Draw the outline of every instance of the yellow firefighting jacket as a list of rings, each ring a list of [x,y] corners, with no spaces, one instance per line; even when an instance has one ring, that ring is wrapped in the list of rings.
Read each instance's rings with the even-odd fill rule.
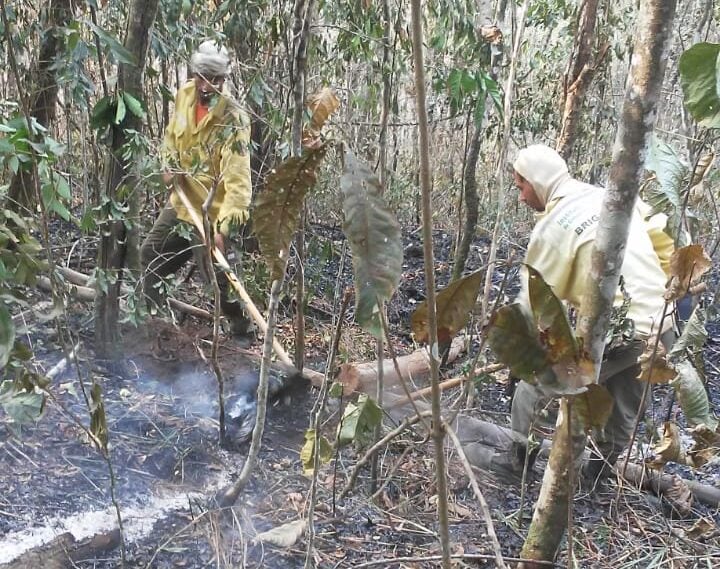
[[[247,116],[226,91],[217,98],[217,103],[199,123],[195,125],[195,107],[196,93],[194,81],[190,81],[179,89],[175,103],[175,111],[166,131],[162,152],[164,165],[169,172],[184,175],[186,181],[185,188],[189,200],[199,213],[210,189],[217,183],[216,192],[209,211],[210,220],[218,226],[221,233],[227,235],[231,224],[243,224],[247,219],[251,199],[250,144],[250,123]],[[178,196],[173,193],[170,199],[179,219],[190,222],[191,218]]]

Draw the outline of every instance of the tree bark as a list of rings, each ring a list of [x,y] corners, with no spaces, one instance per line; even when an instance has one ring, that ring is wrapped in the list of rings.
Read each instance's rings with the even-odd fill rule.
[[[108,216],[101,229],[97,266],[107,283],[106,287],[98,286],[95,311],[95,350],[100,357],[112,359],[117,356],[119,311],[119,299],[122,282],[122,272],[128,259],[138,260],[137,237],[132,235],[125,220],[115,220]],[[134,0],[130,8],[128,28],[124,46],[135,56],[135,65],[123,63],[119,66],[118,83],[119,93],[124,91],[142,101],[144,71],[150,39],[150,31],[157,13],[159,0]],[[122,150],[127,140],[125,129],[142,130],[142,120],[128,111],[123,123],[114,128],[105,184],[106,197],[110,200],[127,206],[131,214],[138,211],[137,194],[133,186],[137,182],[131,171],[131,164],[122,159]]]
[[[476,172],[478,159],[481,147],[481,134],[485,131],[480,124],[475,124],[472,137],[468,149],[464,175],[465,220],[464,229],[456,258],[454,260],[452,280],[460,279],[465,268],[471,244],[475,235],[479,213],[479,198],[477,188],[477,177]]]
[[[30,114],[43,126],[48,127],[55,122],[58,91],[58,86],[55,72],[52,67],[59,52],[64,45],[58,29],[67,25],[73,15],[70,0],[56,0],[49,3],[44,15],[44,36],[41,43],[38,58],[30,71],[27,88]],[[19,170],[13,178],[8,191],[8,208],[19,212],[25,209],[34,210],[33,205],[36,201],[35,186],[35,168]],[[18,84],[18,89],[24,88]]]
[[[599,227],[592,253],[592,264],[578,320],[577,332],[598,373],[601,364],[605,337],[618,284],[631,220],[642,171],[642,154],[649,142],[652,131],[652,123],[665,69],[676,5],[674,0],[644,0],[640,3],[634,54],[619,127],[615,141],[609,183],[600,214]],[[572,473],[571,469],[548,468],[545,472],[541,492],[521,557],[538,561],[553,561],[565,531],[566,512],[575,490],[567,491]],[[560,446],[567,446],[569,442],[562,434],[568,430],[559,423],[557,427],[550,460],[567,452]],[[524,563],[523,568],[535,567],[533,563]],[[568,417],[568,413],[561,413],[559,420]]]
[[[585,98],[585,94],[600,61],[604,55],[604,50],[598,57],[598,61],[591,63],[592,47],[594,42],[597,16],[598,0],[584,0],[579,18],[579,24],[576,36],[575,52],[570,61],[564,82],[564,107],[560,133],[556,147],[559,154],[568,160],[573,148],[580,119],[580,111]]]

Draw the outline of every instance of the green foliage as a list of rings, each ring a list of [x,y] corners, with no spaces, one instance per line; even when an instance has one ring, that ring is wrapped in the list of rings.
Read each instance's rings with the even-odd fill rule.
[[[375,429],[382,422],[382,411],[371,397],[365,394],[361,394],[358,398],[357,404],[349,403],[346,407],[339,428],[337,441],[339,446],[344,446],[354,442],[361,446],[366,444],[372,439]]]
[[[451,114],[457,114],[472,109],[474,120],[478,125],[482,122],[485,110],[486,98],[489,96],[501,118],[503,111],[501,96],[498,85],[492,77],[483,71],[454,68],[449,73],[445,81],[439,80],[436,84],[436,90],[445,90],[448,95]]]
[[[509,366],[511,374],[541,387],[548,393],[561,394],[572,394],[584,391],[584,386],[594,382],[595,376],[588,362],[581,358],[578,344],[570,327],[564,307],[537,271],[528,265],[528,288],[529,312],[518,303],[503,307],[493,315],[487,329],[488,342],[500,361]]]
[[[486,271],[477,271],[453,282],[449,286],[437,293],[436,298],[437,328],[438,340],[441,344],[449,342],[458,331],[465,327],[474,308],[480,288]],[[427,301],[423,301],[416,309],[411,317],[411,328],[417,342],[426,343],[429,338]]]
[[[382,336],[380,313],[383,303],[391,297],[397,287],[402,271],[403,255],[400,226],[383,199],[379,181],[367,165],[357,160],[351,152],[346,151],[344,161],[344,170],[341,180],[344,218],[343,229],[350,245],[353,259],[356,300],[356,321],[377,338]]]
[[[718,74],[718,62],[720,58],[720,44],[706,43],[698,43],[686,50],[680,57],[679,66],[680,79],[684,94],[685,103],[690,113],[700,126],[707,128],[720,128],[720,78]]]
[[[101,138],[106,137],[112,127],[122,128],[124,122],[128,114],[142,120],[146,117],[145,110],[142,103],[128,92],[121,91],[113,95],[109,95],[102,98],[96,103],[91,113],[90,122],[90,126],[97,131]]]

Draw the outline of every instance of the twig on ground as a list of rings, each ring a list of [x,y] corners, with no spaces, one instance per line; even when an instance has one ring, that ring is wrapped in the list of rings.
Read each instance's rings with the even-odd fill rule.
[[[447,434],[453,442],[459,457],[462,463],[479,504],[495,554],[495,558],[498,568],[505,569],[508,567],[504,563],[501,547],[497,537],[489,507],[480,489],[477,479],[469,462],[462,448],[462,445],[456,434],[449,424],[445,423],[444,428]]]

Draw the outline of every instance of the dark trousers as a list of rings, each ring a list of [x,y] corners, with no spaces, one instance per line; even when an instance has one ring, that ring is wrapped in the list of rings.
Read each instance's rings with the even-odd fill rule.
[[[215,269],[208,258],[207,251],[202,241],[194,230],[187,236],[177,232],[181,223],[174,209],[168,202],[163,209],[141,246],[141,258],[144,270],[143,289],[149,308],[161,306],[163,297],[162,279],[176,272],[193,257],[204,280],[208,283],[212,283],[212,273],[214,269],[220,291],[221,310],[231,323],[234,332],[241,333],[248,331],[251,323],[246,316],[241,302],[229,300],[230,283],[225,272],[219,269]]]

